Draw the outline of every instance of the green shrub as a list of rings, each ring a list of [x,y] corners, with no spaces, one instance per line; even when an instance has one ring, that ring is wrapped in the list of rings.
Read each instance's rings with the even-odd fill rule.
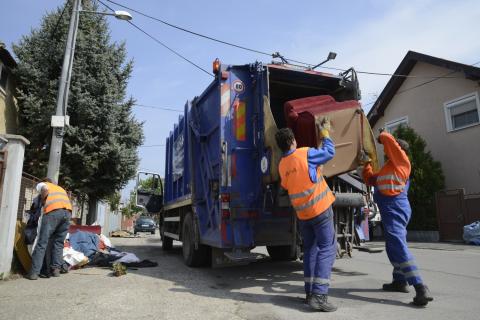
[[[440,162],[434,160],[430,152],[426,150],[426,141],[416,133],[412,128],[405,126],[400,126],[393,134],[395,136],[408,142],[410,146],[408,154],[412,167],[412,171],[410,177],[410,187],[408,196],[412,209],[412,217],[408,227],[409,230],[438,230],[438,226],[435,209],[435,193],[444,188],[444,177]]]

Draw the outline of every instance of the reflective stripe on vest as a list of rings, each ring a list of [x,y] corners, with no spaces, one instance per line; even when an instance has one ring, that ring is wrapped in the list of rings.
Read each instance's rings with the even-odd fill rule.
[[[61,209],[72,210],[72,206],[68,196],[65,190],[57,185],[50,183],[46,183],[48,189],[48,193],[47,197],[45,201],[44,209],[45,215],[55,210]]]
[[[309,148],[299,148],[289,155],[281,159],[279,166],[279,172],[282,180],[282,184],[288,191],[291,203],[296,212],[299,219],[304,220],[314,218],[326,210],[334,202],[335,198],[328,186],[319,168],[317,168],[317,182],[313,183],[310,179],[309,172],[307,154]]]
[[[378,190],[382,193],[386,195],[392,196],[400,194],[404,189],[406,185],[406,181],[400,178],[394,174],[387,174],[379,176],[376,179],[376,186]]]

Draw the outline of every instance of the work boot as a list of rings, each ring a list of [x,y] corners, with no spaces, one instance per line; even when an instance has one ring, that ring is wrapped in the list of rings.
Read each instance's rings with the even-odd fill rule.
[[[304,303],[308,305],[312,295],[311,293],[306,293],[306,297]]]
[[[309,299],[308,300],[308,305],[317,311],[328,312],[332,312],[337,310],[337,307],[332,304],[328,302],[328,296],[324,294],[311,294]]]
[[[395,280],[391,282],[393,283],[383,284],[382,288],[384,291],[395,292],[409,293],[409,290],[407,282],[401,281],[397,281]]]
[[[413,300],[413,304],[417,306],[424,306],[428,304],[428,302],[433,301],[433,297],[430,292],[427,286],[423,285],[424,284],[414,285],[416,291],[416,295]]]
[[[56,268],[54,269],[52,269],[51,275],[54,277],[60,277],[60,269]]]
[[[25,278],[29,279],[30,280],[38,280],[38,276],[37,274],[29,273],[26,276],[25,274]]]

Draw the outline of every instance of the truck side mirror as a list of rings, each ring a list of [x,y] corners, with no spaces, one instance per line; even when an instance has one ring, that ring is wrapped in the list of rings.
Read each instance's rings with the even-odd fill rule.
[[[135,187],[136,198],[136,206],[143,208],[147,212],[151,214],[159,213],[163,206],[163,190],[162,179],[158,173],[145,172],[141,171],[137,173],[136,188]]]

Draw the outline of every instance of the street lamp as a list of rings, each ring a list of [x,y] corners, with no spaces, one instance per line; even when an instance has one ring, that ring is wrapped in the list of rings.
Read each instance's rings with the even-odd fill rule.
[[[130,13],[126,11],[117,10],[113,13],[101,12],[93,11],[81,10],[80,12],[97,14],[102,15],[113,16],[120,20],[128,21],[132,20],[132,17]]]
[[[130,21],[132,18],[131,14],[125,11],[116,11],[113,13],[105,13],[93,11],[81,10],[81,0],[74,0],[73,4],[65,50],[60,80],[59,89],[57,97],[56,112],[51,121],[51,125],[53,129],[48,166],[47,177],[56,183],[58,183],[61,156],[64,132],[64,127],[69,124],[68,116],[66,116],[66,111],[68,100],[69,88],[72,70],[74,53],[79,21],[79,13],[81,12],[115,16],[118,20]]]
[[[337,54],[338,53],[333,52],[329,52],[329,55],[328,53],[327,59],[316,65],[309,69],[312,70],[313,70],[318,67],[331,60],[334,60],[336,58]]]

